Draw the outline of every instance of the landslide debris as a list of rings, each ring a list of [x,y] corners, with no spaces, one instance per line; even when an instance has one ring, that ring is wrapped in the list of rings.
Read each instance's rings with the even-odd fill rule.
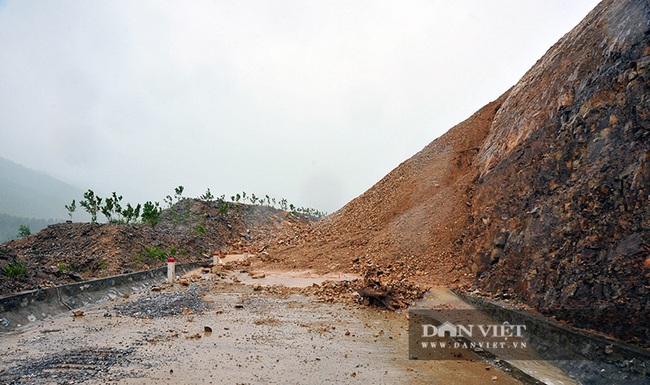
[[[287,229],[267,249],[277,266],[292,269],[311,269],[321,272],[342,271],[363,274],[370,269],[375,269],[398,281],[405,280],[415,284],[446,285],[457,287],[470,287],[474,279],[464,266],[465,260],[458,255],[458,240],[468,225],[470,206],[469,185],[479,175],[473,163],[479,147],[487,134],[495,114],[508,93],[484,107],[467,120],[459,124],[399,166],[370,189],[333,214],[319,221]]]
[[[152,293],[151,295],[140,297],[135,301],[126,302],[114,307],[115,312],[120,315],[129,316],[136,318],[147,319],[165,317],[174,315],[189,314],[201,314],[210,306],[202,298],[198,286],[193,286],[184,291],[167,293]]]
[[[363,194],[323,220],[284,235],[267,250],[283,267],[358,272],[372,266],[395,278],[425,285],[446,285],[468,291],[478,290],[498,297],[508,298],[580,327],[597,330],[640,345],[650,346],[650,29],[650,1],[605,0],[546,53],[513,88],[407,160]]]

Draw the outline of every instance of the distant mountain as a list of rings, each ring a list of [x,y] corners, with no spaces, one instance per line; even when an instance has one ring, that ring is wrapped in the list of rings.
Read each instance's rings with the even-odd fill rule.
[[[19,233],[21,232],[21,226],[24,226],[28,228],[30,233],[34,234],[50,225],[61,221],[62,220],[50,219],[41,219],[18,217],[0,213],[0,243],[20,237]]]
[[[82,190],[43,173],[29,169],[4,158],[0,158],[0,213],[18,217],[50,219],[66,219],[67,212],[64,206],[74,199],[78,200],[84,195]]]

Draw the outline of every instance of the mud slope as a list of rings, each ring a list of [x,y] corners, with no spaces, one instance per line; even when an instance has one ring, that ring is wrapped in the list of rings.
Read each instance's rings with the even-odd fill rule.
[[[310,268],[321,271],[362,271],[375,270],[393,278],[433,284],[451,284],[455,286],[471,283],[471,277],[463,266],[464,258],[459,258],[457,241],[468,225],[470,197],[465,194],[470,184],[479,175],[473,163],[495,115],[506,94],[483,108],[468,119],[453,128],[395,169],[370,189],[333,214],[315,224],[311,229],[292,232],[271,245],[270,252],[280,257],[284,265],[290,268]]]
[[[461,287],[476,285],[495,294],[514,297],[546,313],[647,346],[650,302],[650,215],[649,74],[648,1],[603,1],[582,22],[552,47],[511,90],[435,141],[395,169],[372,188],[311,229],[288,234],[270,247],[290,267],[310,267],[321,270],[370,270],[402,279]]]

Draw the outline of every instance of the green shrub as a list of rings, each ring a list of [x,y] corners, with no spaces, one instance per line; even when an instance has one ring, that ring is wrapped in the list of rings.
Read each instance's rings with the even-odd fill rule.
[[[26,271],[26,267],[22,264],[16,260],[13,261],[2,269],[4,274],[9,277],[16,278],[25,275]]]
[[[57,265],[57,267],[58,269],[63,272],[70,272],[73,270],[71,266],[66,264],[62,262]]]
[[[91,215],[91,221],[92,223],[96,222],[97,218],[97,212],[101,210],[102,204],[102,198],[98,197],[90,188],[84,195],[84,199],[79,202],[80,206],[85,208],[87,212]]]
[[[151,260],[158,260],[163,261],[167,259],[167,254],[163,249],[153,246],[155,247],[149,248],[145,248],[145,257],[146,257]]]
[[[70,205],[65,205],[65,207],[68,212],[69,218],[70,216],[70,221],[72,221],[72,214],[75,212],[76,208],[76,201],[73,199]]]
[[[131,263],[137,266],[144,264],[150,264],[153,262],[166,261],[168,257],[173,257],[179,253],[179,252],[174,246],[169,247],[169,251],[165,251],[164,249],[160,247],[155,246],[150,248],[145,247],[144,252],[139,252],[135,256],[131,258]],[[179,251],[181,254],[187,254],[187,250],[183,249]]]
[[[208,188],[206,192],[198,198],[201,200],[208,202],[213,200],[214,198],[209,188]]]
[[[154,228],[158,222],[160,216],[162,212],[158,202],[153,203],[148,200],[144,205],[142,211],[142,215],[141,215],[143,223],[149,223]]]

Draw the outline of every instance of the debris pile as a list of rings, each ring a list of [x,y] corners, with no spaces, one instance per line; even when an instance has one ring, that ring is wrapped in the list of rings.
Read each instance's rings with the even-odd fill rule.
[[[99,348],[95,347],[58,352],[54,354],[46,354],[39,358],[22,360],[18,359],[9,363],[8,369],[0,371],[0,384],[23,384],[27,385],[48,383],[67,384],[82,383],[86,381],[101,378],[107,381],[116,381],[126,378],[134,378],[135,373],[124,371],[117,372],[114,367],[124,367],[133,362],[130,356],[134,349]],[[139,363],[146,366],[145,362]]]
[[[383,270],[374,268],[366,271],[362,287],[356,291],[366,304],[383,307],[393,310],[410,306],[414,300],[422,298],[426,290],[422,289],[419,285],[410,284],[400,279],[396,279],[392,275],[383,273]]]
[[[170,293],[161,293],[156,295],[140,297],[137,301],[123,303],[114,307],[117,314],[127,316],[138,318],[157,318],[175,315],[188,314],[201,314],[210,307],[203,299],[200,294],[200,290],[198,286],[192,286],[185,290],[180,290]]]
[[[368,278],[349,281],[325,281],[321,285],[315,284],[302,290],[302,293],[316,296],[320,301],[327,302],[350,302],[361,303],[365,305],[385,308],[389,310],[394,310],[407,308],[416,300],[423,297],[425,290],[416,285],[407,284],[402,281],[392,280],[386,280],[382,281],[375,279]]]

